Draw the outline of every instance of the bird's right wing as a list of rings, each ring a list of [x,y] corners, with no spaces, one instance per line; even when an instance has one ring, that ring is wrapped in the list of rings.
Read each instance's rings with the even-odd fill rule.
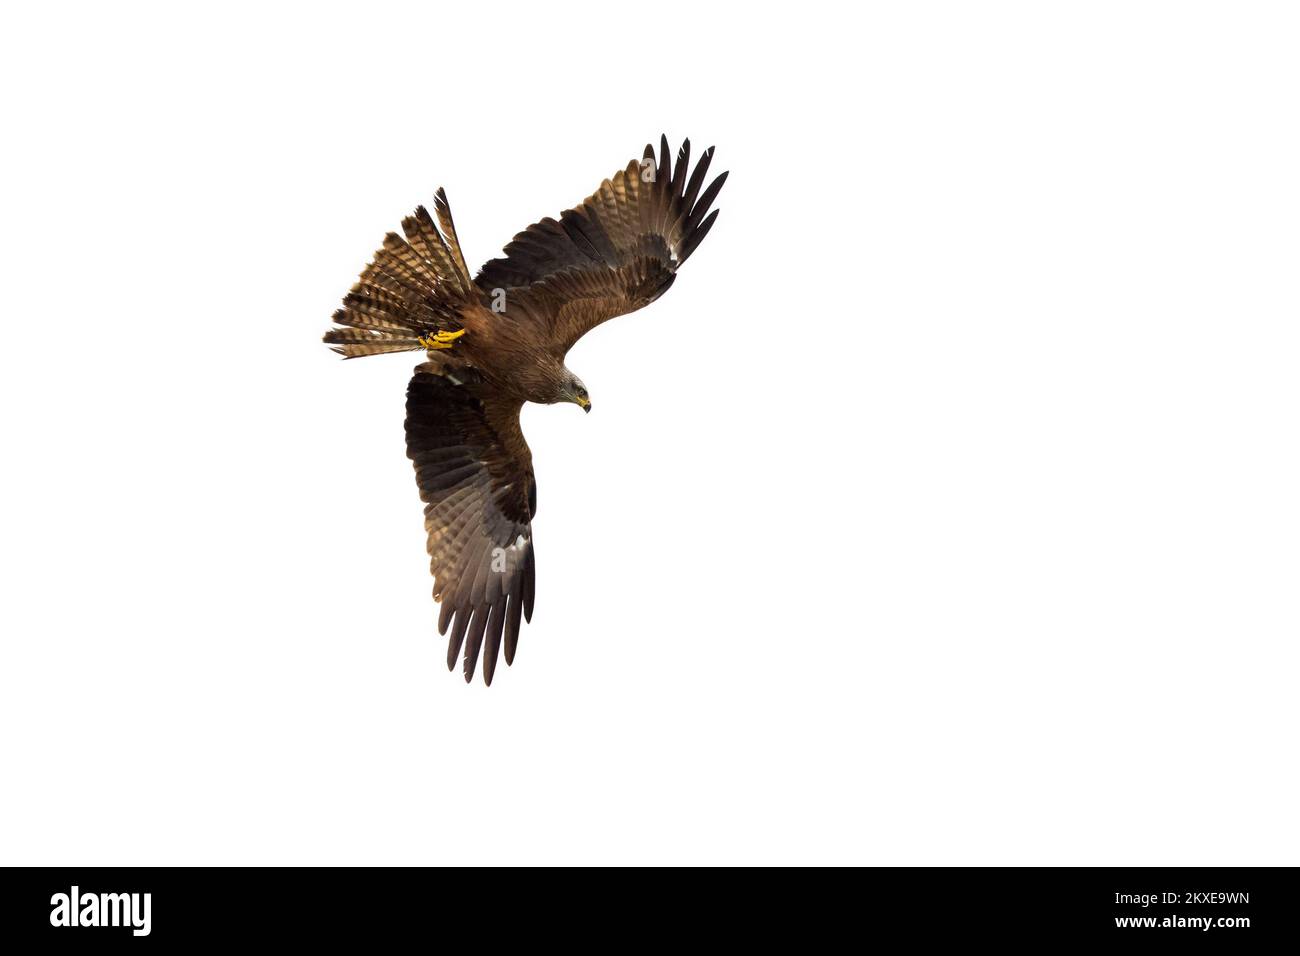
[[[714,149],[706,149],[689,175],[690,140],[683,142],[674,167],[666,138],[661,136],[659,161],[648,144],[640,162],[633,160],[581,204],[562,213],[558,221],[546,217],[515,236],[505,248],[505,256],[487,262],[474,281],[486,297],[504,296],[504,313],[540,324],[564,352],[596,324],[643,307],[667,290],[678,270],[708,233],[718,213],[708,211],[726,179],[726,171],[703,187]]]
[[[472,680],[481,648],[484,652],[484,680],[490,685],[503,635],[507,665],[513,661],[522,617],[531,620],[534,594],[534,556],[530,523],[537,503],[530,453],[518,423],[521,403],[500,398],[476,384],[431,371],[434,365],[420,365],[408,388],[406,430],[408,456],[412,459],[423,501],[435,598],[441,602],[439,629],[444,635],[452,625],[447,654],[448,668],[453,669],[463,641],[465,680]]]

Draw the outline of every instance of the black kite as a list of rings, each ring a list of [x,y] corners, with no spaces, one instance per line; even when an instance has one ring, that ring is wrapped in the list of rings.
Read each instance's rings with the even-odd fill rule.
[[[347,358],[424,349],[428,360],[417,366],[407,392],[406,444],[423,501],[435,599],[441,602],[439,632],[450,633],[446,662],[451,670],[464,643],[464,678],[470,682],[484,645],[484,680],[491,684],[503,635],[507,665],[513,662],[522,617],[530,620],[534,598],[534,554],[530,524],[537,507],[536,485],[519,417],[523,402],[571,402],[591,411],[586,386],[563,364],[567,352],[583,334],[608,319],[640,309],[662,295],[713,224],[718,212],[707,213],[727,177],[725,171],[702,189],[714,149],[706,149],[688,178],[690,146],[685,140],[673,167],[666,138],[662,137],[658,163],[651,145],[578,207],[528,226],[471,280],[443,190],[435,196],[436,221],[422,206],[402,223],[405,238],[391,232],[333,318],[336,325],[323,339]]]

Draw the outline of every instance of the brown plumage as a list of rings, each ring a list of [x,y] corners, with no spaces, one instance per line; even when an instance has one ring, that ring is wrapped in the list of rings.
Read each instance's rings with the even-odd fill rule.
[[[532,619],[535,558],[530,525],[538,504],[530,454],[518,416],[524,402],[573,402],[590,411],[586,387],[564,364],[565,354],[582,335],[605,320],[637,310],[662,296],[718,216],[708,211],[727,177],[725,171],[702,189],[714,150],[706,150],[688,177],[691,145],[685,140],[673,165],[664,136],[657,163],[651,145],[578,207],[528,226],[471,280],[444,191],[436,192],[433,218],[423,206],[401,223],[405,237],[390,233],[345,300],[324,340],[347,358],[425,348],[428,360],[417,367],[407,392],[406,443],[423,500],[435,599],[441,603],[439,631],[450,634],[446,661],[451,669],[464,646],[464,678],[470,682],[481,654],[485,681],[490,685],[503,638],[507,665],[513,662],[522,618]]]

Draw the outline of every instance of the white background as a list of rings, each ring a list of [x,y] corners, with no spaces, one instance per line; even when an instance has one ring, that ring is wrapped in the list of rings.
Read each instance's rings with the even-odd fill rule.
[[[1297,667],[1300,153],[1298,26],[1285,4],[583,5],[367,4],[11,10],[0,43],[3,90],[3,657],[0,661],[0,862],[34,864],[469,863],[1296,864],[1298,856]],[[430,590],[419,501],[403,445],[403,395],[415,355],[341,362],[318,341],[332,311],[386,231],[446,185],[469,259],[487,260],[523,225],[577,203],[661,132],[718,147],[715,169],[731,169],[716,227],[663,301],[590,334],[569,356],[595,404],[525,410],[539,486],[537,615],[491,689],[447,672]]]

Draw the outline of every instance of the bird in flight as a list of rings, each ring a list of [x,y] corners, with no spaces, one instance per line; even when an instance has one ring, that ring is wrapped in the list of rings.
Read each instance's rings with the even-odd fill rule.
[[[708,213],[728,174],[723,172],[703,187],[714,149],[706,149],[690,170],[690,140],[684,141],[673,164],[666,137],[661,137],[658,161],[651,146],[576,207],[527,227],[471,279],[443,189],[436,192],[433,216],[422,206],[402,222],[404,237],[391,232],[344,300],[323,340],[347,358],[403,351],[426,351],[407,389],[405,435],[424,509],[440,634],[449,634],[447,665],[452,670],[463,646],[464,679],[471,682],[482,650],[484,682],[492,681],[503,636],[506,664],[513,663],[522,618],[531,620],[534,599],[535,561],[531,525],[538,503],[530,452],[519,423],[523,403],[574,403],[589,413],[593,404],[584,383],[565,366],[565,356],[581,336],[604,321],[643,308],[663,294],[715,222],[717,211]]]

